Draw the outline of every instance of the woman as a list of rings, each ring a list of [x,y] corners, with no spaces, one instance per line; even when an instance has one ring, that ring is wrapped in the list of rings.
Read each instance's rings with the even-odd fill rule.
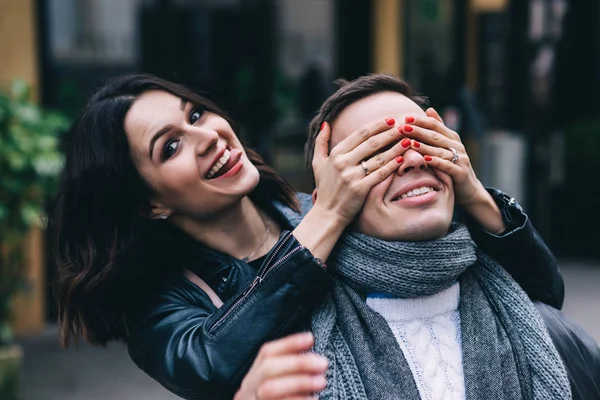
[[[323,122],[313,159],[314,174],[321,190],[311,210],[299,210],[299,200],[289,186],[255,154],[240,144],[233,124],[213,103],[176,84],[146,75],[133,75],[112,80],[93,96],[65,141],[66,163],[50,229],[60,276],[58,295],[61,337],[64,346],[81,336],[90,343],[103,345],[112,340],[126,340],[131,357],[137,365],[171,391],[185,398],[231,398],[264,343],[307,328],[310,315],[327,293],[331,283],[324,264],[338,238],[359,211],[370,189],[398,169],[405,149],[395,120],[376,121],[345,139],[328,154],[329,125]],[[510,253],[512,272],[530,296],[560,308],[562,304],[562,281],[553,258],[520,209],[514,207],[498,192],[485,212],[470,213],[478,221],[493,219],[504,235],[522,235],[531,245],[528,253]],[[473,222],[473,237],[492,254],[505,252],[503,237],[487,234]],[[304,219],[296,228],[273,206],[277,202],[304,214]],[[524,271],[534,257],[544,269],[544,286],[540,287],[539,269],[533,272],[535,280]],[[472,179],[461,182],[463,192],[477,183]]]

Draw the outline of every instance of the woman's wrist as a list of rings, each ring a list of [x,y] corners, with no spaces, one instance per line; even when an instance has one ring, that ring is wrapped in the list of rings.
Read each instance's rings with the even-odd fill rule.
[[[496,235],[500,235],[507,229],[503,219],[502,214],[498,206],[492,197],[482,185],[481,188],[478,192],[473,201],[466,205],[463,205],[465,212],[476,222],[480,225],[483,230]]]
[[[306,215],[293,232],[294,237],[317,258],[325,262],[342,233],[348,224],[348,221],[334,212],[321,208],[317,203]]]

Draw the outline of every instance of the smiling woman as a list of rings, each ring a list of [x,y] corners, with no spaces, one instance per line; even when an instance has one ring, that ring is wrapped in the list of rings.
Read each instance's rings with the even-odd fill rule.
[[[306,352],[313,344],[309,335],[274,340],[309,328],[311,315],[330,291],[332,281],[325,264],[342,232],[352,223],[372,189],[411,164],[418,152],[400,140],[404,133],[389,114],[365,120],[338,140],[330,152],[331,125],[323,120],[311,131],[311,166],[319,189],[317,199],[295,191],[253,151],[244,147],[237,138],[237,127],[215,104],[184,87],[146,74],[113,78],[92,97],[62,144],[66,157],[60,190],[49,223],[53,254],[59,267],[58,297],[61,341],[66,346],[80,338],[99,346],[114,340],[126,341],[133,362],[168,389],[186,399],[231,399],[244,381],[235,399],[254,399],[265,391],[272,394],[263,398],[306,397],[325,388],[326,358]],[[556,279],[531,288],[531,295],[561,306],[561,281],[552,257],[521,211],[515,208],[510,221],[498,220],[526,244],[520,252],[507,252],[505,239],[485,233],[481,246],[513,258],[516,267],[535,258],[535,276]],[[399,222],[385,219],[379,224],[397,227]],[[424,183],[420,186],[436,188],[437,183]],[[418,188],[406,187],[414,196]],[[301,381],[290,385],[290,376]]]

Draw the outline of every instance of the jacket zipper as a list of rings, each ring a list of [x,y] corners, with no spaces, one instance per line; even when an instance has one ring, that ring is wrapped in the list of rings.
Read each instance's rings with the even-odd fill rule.
[[[257,276],[250,285],[234,302],[229,308],[226,313],[221,316],[208,330],[209,333],[213,333],[235,309],[247,299],[255,287],[263,281],[269,272],[303,248],[304,246],[300,245],[294,248],[278,261],[272,265],[269,265],[273,259],[279,252],[282,247],[287,243],[292,235],[289,233],[278,246],[262,269],[258,272]]]

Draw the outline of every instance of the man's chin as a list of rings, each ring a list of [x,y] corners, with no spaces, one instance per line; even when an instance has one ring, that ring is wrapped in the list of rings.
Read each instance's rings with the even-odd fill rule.
[[[360,224],[354,226],[355,230],[362,233],[382,240],[391,241],[416,242],[436,240],[447,235],[452,220],[439,220],[431,219],[426,221],[421,221],[421,223],[405,224],[402,226],[389,227],[388,225],[384,230],[382,226],[374,227],[361,227]]]

